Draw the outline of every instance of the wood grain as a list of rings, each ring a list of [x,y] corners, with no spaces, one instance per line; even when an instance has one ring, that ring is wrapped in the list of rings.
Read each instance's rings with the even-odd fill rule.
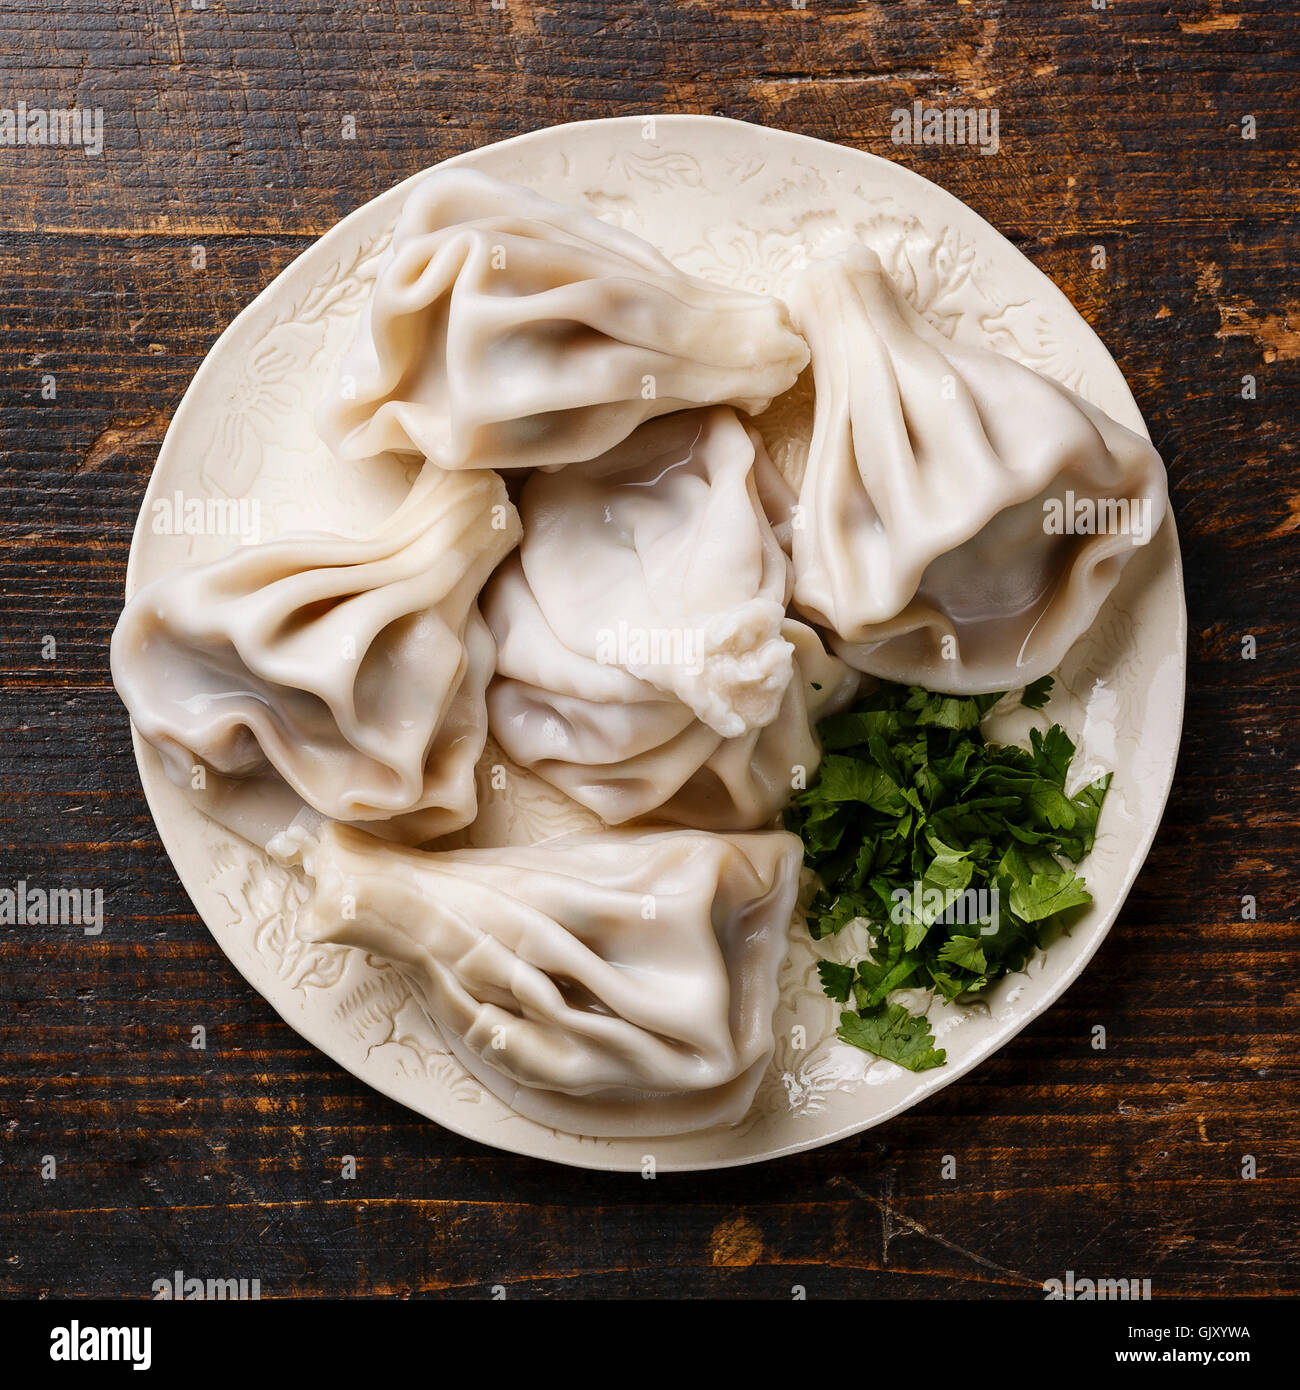
[[[103,889],[106,927],[97,939],[67,927],[0,927],[7,1006],[0,1018],[0,1293],[143,1296],[165,1274],[259,1277],[265,1297],[315,1294],[581,1297],[808,1296],[1036,1297],[1049,1276],[1149,1277],[1157,1296],[1300,1293],[1296,927],[1300,647],[1295,620],[1300,495],[1295,456],[1300,319],[1295,80],[1300,21],[1294,4],[1038,1],[603,4],[585,0],[337,4],[13,2],[0,13],[0,104],[102,106],[104,151],[0,147],[0,427],[7,497],[0,525],[1,878]],[[824,137],[900,159],[973,205],[1061,285],[1117,355],[1167,462],[1184,551],[1192,638],[1180,774],[1152,858],[1099,957],[1058,1006],[973,1074],[898,1120],[841,1145],[750,1170],[659,1179],[577,1173],[487,1150],[430,1125],[366,1089],[286,1028],[223,958],[177,883],[143,800],[106,660],[135,512],[166,424],[204,353],[238,309],[336,218],[416,169],[469,147],[558,121],[651,110],[714,111]],[[1000,153],[890,144],[890,111],[914,100],[999,108]],[[207,1028],[207,1051],[189,1049],[193,1025]]]

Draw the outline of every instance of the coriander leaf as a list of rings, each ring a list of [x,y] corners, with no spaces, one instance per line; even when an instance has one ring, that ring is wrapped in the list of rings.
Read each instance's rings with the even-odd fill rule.
[[[915,707],[915,721],[920,728],[931,726],[959,731],[971,730],[977,728],[984,714],[1000,696],[993,697],[989,703],[982,703],[987,697],[970,698],[933,695],[928,692],[918,691],[919,696],[926,697],[917,701]]]
[[[983,974],[987,969],[987,963],[982,949],[981,938],[957,935],[945,942],[938,952],[939,959],[972,971],[977,974]]]
[[[891,948],[885,961],[880,964],[866,957],[857,964],[857,979],[853,988],[854,999],[859,1008],[873,1008],[879,1005],[892,990],[908,986],[912,981],[919,964],[914,957],[896,946]]]
[[[909,953],[917,950],[925,940],[933,921],[933,916],[928,921],[924,915],[917,915],[910,918],[906,925],[903,940],[903,949]]]
[[[853,967],[822,959],[817,967],[823,990],[832,999],[841,1003],[847,1003],[854,982],[855,972]]]
[[[981,976],[974,978],[959,978],[947,972],[937,968],[933,972],[934,987],[947,1003],[951,1003],[963,996],[977,993],[986,988],[990,981],[989,976]]]
[[[1076,810],[1077,814],[1073,830],[1076,843],[1069,847],[1062,845],[1071,858],[1077,862],[1089,853],[1092,849],[1100,811],[1113,776],[1110,772],[1081,789],[1071,801]]]
[[[1036,729],[1030,731],[1031,751],[1035,766],[1041,776],[1063,789],[1070,762],[1075,751],[1075,746],[1060,725],[1053,725],[1045,734]]]
[[[816,940],[837,933],[851,922],[868,916],[872,904],[864,893],[843,892],[835,895],[815,898],[812,905],[815,915],[810,922],[810,931]]]
[[[829,752],[866,744],[873,735],[879,735],[889,739],[898,731],[897,717],[890,711],[878,710],[842,712],[825,720],[818,726],[818,732],[823,748]]]
[[[1018,882],[1012,889],[1009,900],[1011,909],[1017,916],[1028,922],[1042,921],[1068,908],[1085,905],[1092,901],[1091,895],[1072,870],[1059,870],[1056,875],[1035,873],[1026,881]]]
[[[1022,692],[1020,701],[1021,705],[1032,710],[1042,709],[1049,701],[1054,684],[1053,676],[1048,675],[1039,678],[1026,686]]]
[[[823,758],[816,785],[801,795],[814,796],[822,802],[846,803],[860,803],[883,813],[900,814],[906,808],[899,787],[884,769],[860,759],[838,754],[830,754]]]
[[[870,756],[876,765],[887,774],[897,787],[904,787],[907,781],[886,740],[878,733],[873,733],[868,740],[868,749]]]
[[[837,849],[850,822],[850,811],[834,803],[828,802],[811,807],[802,824],[798,828],[804,843],[807,856],[822,854]]]
[[[928,1020],[923,1016],[912,1016],[902,1005],[886,1004],[865,1014],[842,1013],[837,1034],[842,1040],[865,1051],[892,1061],[914,1072],[918,1072],[942,1065],[946,1060],[946,1053],[933,1047],[933,1037]]]

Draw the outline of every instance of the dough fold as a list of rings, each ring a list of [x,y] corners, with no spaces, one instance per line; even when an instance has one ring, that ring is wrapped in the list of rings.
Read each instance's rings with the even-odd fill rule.
[[[325,823],[316,836],[293,826],[268,847],[284,864],[302,864],[314,888],[296,930],[307,939],[355,946],[394,965],[407,980],[454,1054],[483,1085],[521,1115],[556,1129],[590,1136],[667,1135],[736,1122],[748,1111],[774,1048],[772,1021],[802,860],[800,841],[784,831],[724,836],[692,831],[614,831],[568,836],[538,845],[431,853],[394,846],[356,829]]]
[[[332,394],[317,415],[322,436],[343,458],[358,459],[387,451],[420,453],[447,468],[551,468],[596,457],[623,439],[642,421],[688,406],[725,402],[755,414],[793,383],[809,358],[780,301],[686,276],[641,238],[528,190],[471,170],[453,167],[430,173],[406,199],[371,300]]]
[[[1093,620],[1135,550],[1148,543],[1166,515],[1167,487],[1163,465],[1153,446],[1063,386],[996,352],[957,345],[933,329],[900,297],[873,253],[857,247],[840,259],[813,266],[794,286],[789,301],[797,325],[810,343],[816,394],[813,437],[799,498],[802,525],[793,529],[794,606],[832,632],[832,646],[849,664],[877,676],[961,695],[1019,687],[1053,670]]]
[[[828,654],[813,629],[785,615],[791,568],[762,504],[784,488],[758,436],[725,407],[714,407],[654,420],[600,459],[530,478],[520,497],[525,539],[484,592],[484,612],[498,644],[498,674],[487,694],[493,734],[510,756],[613,824],[646,817],[716,830],[754,829],[771,821],[821,759],[813,723],[853,697],[858,674]]]
[[[418,842],[466,826],[477,812],[473,769],[487,738],[485,691],[494,667],[495,645],[476,604],[490,571],[519,540],[519,519],[498,474],[454,474],[426,465],[407,499],[387,521],[363,539],[311,533],[236,550],[216,562],[180,570],[146,586],[127,605],[114,632],[110,660],[115,684],[140,734],[158,750],[173,782],[190,787],[196,766],[227,778],[258,778],[272,768],[308,806],[342,821],[393,821],[387,832]]]

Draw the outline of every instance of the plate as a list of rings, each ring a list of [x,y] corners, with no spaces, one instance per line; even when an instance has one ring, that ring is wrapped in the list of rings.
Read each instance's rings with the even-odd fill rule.
[[[291,1027],[369,1085],[456,1132],[498,1148],[592,1169],[682,1171],[746,1164],[832,1142],[889,1119],[967,1073],[1054,1002],[1085,967],[1112,924],[1150,848],[1172,780],[1181,726],[1187,622],[1176,533],[1171,515],[1061,667],[1049,711],[994,714],[994,736],[1022,740],[1033,723],[1063,722],[1078,744],[1077,772],[1115,771],[1095,847],[1084,867],[1095,902],[1070,933],[973,1007],[932,1007],[931,1020],[948,1065],[916,1075],[836,1040],[836,1008],[821,992],[815,967],[824,951],[795,923],[781,982],[774,1057],[749,1116],[738,1126],[671,1138],[598,1140],[556,1132],[519,1117],[480,1087],[450,1055],[397,972],[354,949],[303,942],[293,931],[304,885],[249,843],[219,827],[166,779],[156,753],[134,736],[143,785],[164,844],[202,918],[234,965]],[[928,320],[957,341],[989,345],[1063,382],[1131,428],[1145,428],[1125,380],[1099,340],[1058,289],[977,214],[933,184],[890,161],[811,138],[715,117],[662,115],[581,122],[537,131],[447,160],[528,186],[644,236],[684,270],[720,283],[778,294],[810,259],[857,238],[875,248],[896,283]],[[361,312],[410,180],[350,214],[291,264],[227,329],[200,367],[166,434],[136,528],[127,573],[127,594],[177,566],[214,559],[244,541],[312,527],[358,534],[391,512],[412,477],[409,465],[340,465],[316,438],[312,417]],[[537,781],[504,795],[481,778],[480,842],[533,841],[591,823],[588,815]],[[801,469],[812,400],[796,389],[760,420],[775,458],[793,478]],[[837,958],[852,959],[864,944],[849,931],[830,944]],[[205,533],[185,534],[186,504],[204,507]]]

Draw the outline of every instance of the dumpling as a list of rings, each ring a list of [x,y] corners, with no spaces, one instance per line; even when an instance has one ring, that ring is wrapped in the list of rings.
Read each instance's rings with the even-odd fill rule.
[[[534,846],[429,853],[391,846],[359,830],[325,823],[316,835],[293,826],[268,847],[284,863],[302,863],[314,889],[295,931],[306,939],[355,946],[396,966],[455,1055],[484,1086],[522,1115],[553,1128],[588,1136],[667,1135],[738,1121],[747,1112],[774,1048],[773,1017],[803,854],[799,839],[781,830],[725,837],[693,831],[643,832],[615,831],[569,836]]]
[[[114,633],[111,657],[114,682],[141,735],[158,750],[173,781],[189,787],[196,765],[224,777],[258,778],[272,767],[304,802],[326,816],[346,821],[398,821],[392,829],[416,842],[463,827],[476,815],[474,767],[487,739],[485,689],[493,668],[496,647],[476,605],[483,582],[519,538],[519,520],[500,477],[493,472],[448,473],[427,464],[406,500],[374,533],[362,539],[313,534],[242,548],[217,561],[164,576],[141,590],[127,605]]]
[[[857,672],[826,652],[814,629],[791,618],[782,623],[781,636],[794,648],[793,674],[772,722],[727,739],[696,718],[688,706],[621,669],[575,655],[555,639],[527,586],[516,556],[511,558],[488,590],[488,611],[503,640],[498,659],[499,672],[523,672],[533,680],[503,673],[489,686],[488,703],[493,734],[509,756],[614,826],[642,818],[715,830],[751,829],[768,824],[811,777],[822,759],[814,724],[850,702],[861,680]]]
[[[789,301],[797,325],[811,346],[816,397],[813,435],[793,528],[795,608],[832,631],[835,651],[865,673],[953,693],[983,693],[1023,685],[1053,670],[1093,620],[1128,560],[1160,526],[1168,503],[1164,467],[1154,447],[1066,388],[995,352],[958,345],[931,328],[897,293],[873,252],[857,247],[841,259],[813,266],[793,287]]]
[[[789,590],[789,564],[765,516],[758,489],[759,473],[774,471],[760,439],[727,407],[679,413],[648,425],[601,458],[554,473],[534,476],[524,487],[520,504],[525,523],[521,568],[556,637],[570,650],[606,665],[618,666],[686,704],[698,718],[725,737],[770,723],[792,674],[793,648],[780,634]]]
[[[813,630],[785,616],[791,567],[765,514],[759,491],[780,487],[761,440],[727,408],[678,413],[651,423],[601,459],[530,478],[519,499],[525,533],[519,552],[496,574],[484,594],[484,612],[498,644],[497,675],[487,694],[492,732],[508,755],[614,825],[645,816],[710,829],[748,829],[769,823],[820,759],[812,723],[856,691],[858,675],[827,654]]]
[[[755,414],[794,382],[809,358],[779,301],[686,276],[640,238],[522,188],[471,170],[453,167],[432,172],[406,199],[355,344],[343,363],[335,392],[318,413],[321,435],[343,458],[358,459],[386,451],[421,453],[446,468],[553,467],[592,458],[611,448],[644,420],[692,405],[727,402]]]

